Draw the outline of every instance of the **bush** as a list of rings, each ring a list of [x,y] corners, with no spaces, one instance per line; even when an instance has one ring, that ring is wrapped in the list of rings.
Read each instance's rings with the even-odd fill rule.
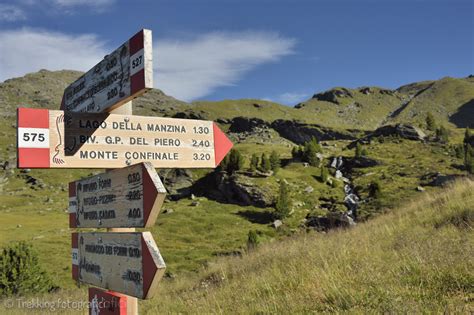
[[[250,162],[250,170],[252,171],[256,171],[258,169],[259,159],[258,155],[255,153],[253,154],[252,154]]]
[[[362,146],[358,141],[355,148],[355,152],[354,156],[357,158],[359,158],[363,156],[367,156],[367,149],[362,147]]]
[[[369,197],[371,197],[377,199],[381,197],[382,193],[381,188],[381,184],[377,181],[373,181],[369,186]]]
[[[471,132],[469,128],[470,127],[466,127],[463,143],[466,145],[468,144],[472,135],[471,136]]]
[[[443,126],[439,127],[441,128],[436,129],[436,136],[439,142],[447,143],[449,140],[449,133],[447,129]]]
[[[474,150],[469,143],[466,146],[465,155],[465,159],[464,164],[466,169],[470,174],[474,174]]]
[[[321,147],[318,142],[318,141],[314,136],[310,141],[305,143],[304,147],[303,156],[303,160],[313,166],[317,166],[319,164],[319,160],[317,157],[317,153],[321,153],[322,151]]]
[[[290,211],[290,200],[288,188],[286,183],[282,180],[280,184],[279,194],[275,205],[274,218],[276,219],[280,219],[280,220],[285,218],[289,215]]]
[[[463,145],[456,145],[454,148],[455,154],[457,158],[462,159],[464,156],[464,149]]]
[[[326,166],[323,165],[321,168],[320,173],[320,179],[322,183],[326,183],[328,179],[329,175],[329,172]]]
[[[436,123],[434,117],[431,112],[428,112],[426,118],[426,125],[427,129],[431,131],[435,131],[436,129]]]
[[[247,245],[247,249],[249,250],[253,249],[257,247],[259,243],[258,236],[257,232],[254,230],[250,230],[248,233]]]
[[[265,153],[263,153],[261,158],[260,165],[260,170],[263,172],[269,172],[271,169],[271,165],[270,161],[268,157]]]
[[[230,152],[228,160],[226,167],[226,171],[230,174],[232,174],[242,169],[245,161],[245,159],[238,150],[234,149],[233,148]]]
[[[46,273],[40,266],[37,255],[32,249],[31,245],[24,242],[20,242],[3,249],[0,255],[0,296],[23,295],[31,293],[39,293],[50,292],[57,288]]]
[[[280,158],[277,152],[276,151],[272,151],[269,159],[271,167],[271,168],[275,174],[278,171],[281,166],[280,162]]]

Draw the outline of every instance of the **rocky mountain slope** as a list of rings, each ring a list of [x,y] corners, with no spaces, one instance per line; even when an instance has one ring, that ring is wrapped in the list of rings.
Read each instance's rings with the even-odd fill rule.
[[[392,90],[374,87],[354,89],[337,88],[317,94],[311,99],[292,108],[268,101],[249,99],[185,103],[154,89],[134,101],[134,114],[144,115],[216,120],[227,133],[246,160],[242,170],[231,176],[208,170],[161,170],[160,175],[169,192],[169,197],[152,231],[168,265],[168,280],[198,270],[216,256],[241,255],[245,250],[249,231],[256,231],[262,243],[309,230],[327,231],[335,226],[353,225],[346,215],[351,211],[357,211],[357,223],[386,212],[427,191],[440,192],[444,184],[457,178],[467,176],[462,157],[456,149],[463,141],[464,129],[458,128],[474,122],[473,106],[474,92],[474,78],[457,79],[445,78],[440,80],[415,83]],[[0,83],[0,180],[0,247],[13,241],[28,240],[41,252],[40,260],[50,271],[61,265],[62,271],[54,274],[54,280],[63,288],[71,287],[67,211],[67,183],[100,170],[16,170],[16,108],[21,106],[58,109],[64,88],[79,76],[80,72],[44,70]],[[274,175],[249,171],[249,161],[252,154],[269,155],[273,150],[279,154],[282,168]],[[291,214],[277,229],[272,215],[281,182],[287,182],[291,199]],[[313,137],[319,138],[322,151],[318,156],[318,165],[312,166],[292,156],[292,150]],[[449,142],[437,142],[435,132],[426,129],[425,118],[427,112],[431,112],[439,125],[445,125],[449,131]],[[360,142],[367,153],[362,157],[354,157],[356,144]],[[374,182],[379,184],[382,193],[377,199],[373,195]],[[321,180],[322,168],[328,168],[328,181]]]

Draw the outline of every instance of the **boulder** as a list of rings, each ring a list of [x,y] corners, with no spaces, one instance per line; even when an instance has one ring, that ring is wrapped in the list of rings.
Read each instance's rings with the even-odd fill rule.
[[[278,119],[271,123],[270,127],[279,133],[280,136],[298,144],[303,144],[308,141],[309,141],[314,137],[321,141],[332,140],[353,140],[356,138],[355,131],[353,135],[351,131],[339,132],[327,127],[322,126],[315,124],[308,124],[299,122],[292,120],[286,120]]]
[[[305,224],[308,227],[316,229],[318,231],[327,231],[331,229],[338,228],[347,228],[356,225],[353,219],[346,213],[331,212],[324,216],[307,216]]]
[[[312,193],[314,190],[315,189],[311,186],[307,186],[304,190],[305,193]]]
[[[191,196],[192,188],[194,183],[192,171],[185,169],[159,169],[158,173],[164,184],[168,192],[168,197],[173,200],[177,200]]]
[[[220,193],[223,195],[227,202],[234,203],[246,206],[251,205],[259,207],[271,207],[274,203],[274,193],[270,188],[260,185],[255,184],[251,178],[242,174],[234,174],[230,176],[223,172],[222,172],[216,176],[216,185]]]
[[[284,224],[282,222],[281,220],[276,220],[270,225],[274,228],[277,229]]]
[[[340,104],[338,98],[350,97],[354,97],[351,91],[345,88],[336,88],[328,91],[327,91],[313,95],[312,99],[315,99],[321,101],[325,101],[330,102],[336,104]]]
[[[421,179],[422,183],[420,184],[423,186],[444,186],[457,179],[460,178],[464,177],[463,175],[459,175],[455,174],[447,175],[442,174],[442,173],[437,172],[435,173],[429,173],[422,176]]]
[[[420,141],[424,141],[427,135],[420,129],[412,125],[408,124],[397,124],[395,125],[387,125],[380,127],[371,133],[364,137],[352,142],[348,146],[349,149],[353,149],[358,142],[366,144],[370,142],[372,138],[382,136],[398,136],[402,138],[411,140]]]
[[[267,127],[267,123],[263,120],[258,118],[236,117],[232,119],[231,124],[229,128],[229,131],[234,133],[251,132],[255,131],[256,130],[254,129]]]

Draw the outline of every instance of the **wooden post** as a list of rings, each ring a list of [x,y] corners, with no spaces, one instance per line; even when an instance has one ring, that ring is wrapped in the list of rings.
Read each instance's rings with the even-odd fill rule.
[[[127,299],[127,315],[138,315],[138,298],[126,295],[125,295]],[[111,111],[110,113],[116,114],[129,115],[133,115],[132,101],[129,101],[129,102]],[[137,230],[134,228],[107,228],[107,232],[134,232]]]

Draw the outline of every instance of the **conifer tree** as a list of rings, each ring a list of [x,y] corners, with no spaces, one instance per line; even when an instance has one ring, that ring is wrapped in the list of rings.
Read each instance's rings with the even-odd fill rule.
[[[229,155],[229,159],[227,165],[227,169],[226,169],[229,174],[233,174],[237,171],[242,169],[244,164],[244,158],[238,150],[234,149],[232,149]]]
[[[321,168],[320,173],[320,179],[322,183],[326,183],[328,179],[329,173],[329,172],[326,166],[323,165]]]
[[[256,171],[258,168],[259,162],[259,158],[257,154],[255,153],[253,153],[251,157],[250,164],[250,170],[252,171]]]
[[[280,219],[280,220],[285,218],[289,215],[290,211],[290,198],[287,184],[283,181],[281,181],[279,190],[279,194],[275,205],[274,218],[276,219]]]
[[[272,169],[275,174],[279,169],[281,167],[280,162],[280,158],[277,152],[273,150],[271,153],[270,157],[269,161],[270,160],[271,169]]]
[[[270,161],[268,157],[265,153],[263,153],[261,158],[260,165],[260,170],[263,172],[269,172],[271,170],[271,166]]]
[[[431,131],[435,131],[436,129],[436,123],[433,114],[430,112],[428,112],[426,118],[426,123],[427,129]]]

